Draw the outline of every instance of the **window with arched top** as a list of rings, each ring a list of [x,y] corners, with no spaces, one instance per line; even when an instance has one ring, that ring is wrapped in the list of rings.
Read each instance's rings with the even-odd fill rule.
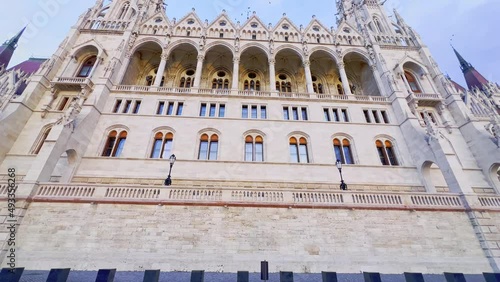
[[[344,93],[343,86],[341,84],[337,84],[337,91],[339,95],[344,95]]]
[[[259,136],[252,136],[250,135],[245,138],[245,161],[250,162],[262,162],[264,161],[263,142],[263,137]]]
[[[210,136],[207,134],[203,134],[200,139],[200,143],[198,159],[201,160],[217,160],[218,157],[219,139],[217,134],[213,134]]]
[[[309,158],[307,144],[307,139],[303,137],[292,137],[289,139],[290,157],[290,161],[293,163],[309,163]]]
[[[261,91],[261,83],[258,75],[254,72],[249,72],[244,82],[244,90],[249,91]]]
[[[170,132],[157,132],[155,135],[154,139],[153,146],[151,153],[150,158],[157,159],[168,159],[170,156],[172,152],[173,139],[174,135]]]
[[[313,88],[315,93],[319,94],[323,94],[324,93],[323,89],[323,85],[320,83],[316,84],[318,83],[313,83]]]
[[[313,87],[314,93],[321,94],[323,94],[323,84],[319,81],[317,77],[313,75],[312,78],[313,83]]]
[[[48,126],[44,127],[36,140],[34,145],[33,146],[30,153],[36,155],[39,153],[49,135],[52,128],[52,124]]]
[[[159,69],[154,69],[150,71],[146,77],[146,85],[148,86],[152,86],[154,83],[155,82],[158,70]],[[160,82],[160,87],[163,87],[164,85],[165,80],[165,76],[162,76],[161,83]]]
[[[290,78],[285,74],[279,74],[276,80],[276,91],[278,91],[282,93],[288,93],[292,92],[292,84]]]
[[[120,157],[124,148],[127,136],[127,131],[123,130],[112,130],[108,135],[108,136],[102,155],[104,157]]]
[[[340,160],[342,164],[354,164],[354,162],[352,154],[351,144],[350,140],[346,138],[338,137],[333,140],[334,151],[336,159],[336,160]]]
[[[88,77],[91,73],[94,66],[96,62],[97,58],[96,56],[92,56],[84,61],[78,72],[77,77]]]
[[[121,20],[125,19],[126,16],[130,8],[130,6],[129,2],[126,2],[121,9],[119,15],[118,14],[118,19]]]
[[[417,93],[422,93],[421,89],[415,76],[411,73],[407,71],[405,71],[404,74],[407,80],[412,92]]]
[[[212,80],[212,89],[229,89],[230,79],[229,80],[229,75],[224,71],[218,71],[215,75],[215,76]]]
[[[194,84],[195,76],[194,78],[195,72],[195,71],[191,69],[188,69],[182,74],[179,85],[180,88],[191,88]]]
[[[391,141],[387,140],[376,140],[376,145],[380,160],[383,165],[392,166],[398,166],[399,164],[398,160],[397,160],[395,152],[394,147]]]
[[[384,30],[381,23],[380,24],[380,20],[378,18],[374,18],[374,22],[377,29],[379,33],[384,33]]]

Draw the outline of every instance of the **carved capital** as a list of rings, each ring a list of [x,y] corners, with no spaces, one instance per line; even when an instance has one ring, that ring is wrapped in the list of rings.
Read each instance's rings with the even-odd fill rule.
[[[204,61],[205,56],[203,55],[198,55],[197,60],[200,61]]]
[[[311,64],[309,60],[305,60],[303,63],[303,66],[306,67],[310,67],[310,63]]]
[[[269,59],[269,61],[268,61],[270,65],[274,65],[275,63],[275,59]]]

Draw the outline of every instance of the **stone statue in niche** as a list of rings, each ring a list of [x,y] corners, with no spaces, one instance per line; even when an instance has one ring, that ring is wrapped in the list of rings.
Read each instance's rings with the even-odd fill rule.
[[[205,35],[202,35],[199,42],[199,50],[202,51],[203,51],[206,43],[206,39]]]
[[[270,39],[269,44],[269,48],[270,54],[274,54],[274,40],[272,39]]]

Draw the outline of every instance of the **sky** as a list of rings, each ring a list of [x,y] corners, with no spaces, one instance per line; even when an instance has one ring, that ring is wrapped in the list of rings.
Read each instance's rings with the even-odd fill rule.
[[[407,23],[419,33],[443,72],[448,74],[456,81],[465,86],[465,83],[458,62],[450,46],[450,39],[458,51],[480,72],[490,81],[500,82],[500,38],[498,30],[500,19],[498,15],[500,8],[500,0],[387,0],[384,5],[392,16],[392,9],[396,7]],[[5,41],[26,25],[29,25],[11,62],[11,66],[32,57],[50,57],[83,12],[94,5],[95,0],[23,0],[9,2],[9,7],[0,10],[0,41]],[[224,8],[231,18],[243,23],[249,13],[255,11],[264,23],[276,24],[284,13],[298,26],[301,24],[307,26],[314,14],[326,27],[335,26],[336,0],[164,0],[167,4],[167,16],[171,19],[175,18],[180,19],[194,8],[201,19],[214,20]]]

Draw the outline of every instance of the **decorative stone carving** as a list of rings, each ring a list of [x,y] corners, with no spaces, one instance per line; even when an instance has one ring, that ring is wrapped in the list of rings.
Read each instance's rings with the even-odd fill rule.
[[[432,121],[427,111],[424,111],[424,119],[426,126],[426,131],[427,135],[430,140],[436,140],[439,138],[440,134],[439,130]]]
[[[500,118],[498,115],[494,114],[492,114],[491,117],[490,122],[489,124],[485,126],[486,130],[492,135],[494,143],[500,148]]]
[[[203,35],[200,37],[199,44],[199,51],[203,51],[205,47],[206,42],[206,38],[205,35]]]

